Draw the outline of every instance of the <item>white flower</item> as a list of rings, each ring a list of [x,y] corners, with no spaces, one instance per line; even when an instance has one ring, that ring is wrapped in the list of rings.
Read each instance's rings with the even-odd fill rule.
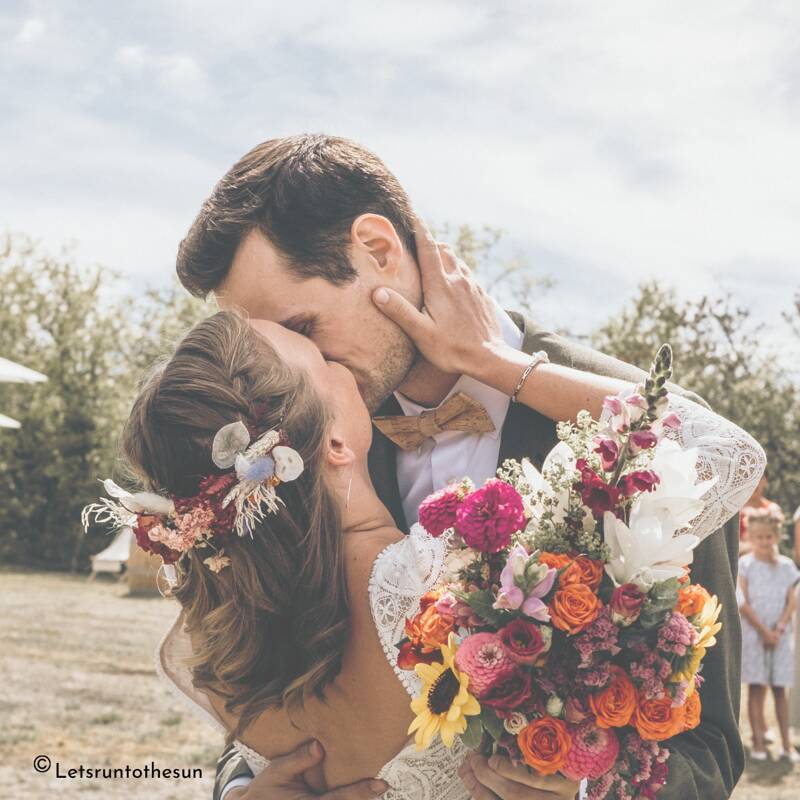
[[[516,735],[522,732],[528,725],[528,720],[525,715],[520,712],[514,711],[503,722],[505,730],[510,734]]]
[[[556,695],[551,695],[548,699],[546,706],[547,714],[553,717],[560,717],[564,708],[564,703],[562,699]]]
[[[570,472],[575,470],[576,459],[573,451],[565,442],[561,442],[550,451],[545,459],[541,474],[527,458],[522,460],[521,466],[526,482],[530,485],[532,492],[525,500],[533,518],[539,520],[547,508],[553,512],[553,519],[557,524],[563,522],[569,506],[569,489],[555,490],[548,481],[546,476],[556,469]],[[551,501],[545,506],[542,501],[546,498]]]
[[[656,517],[669,535],[685,528],[703,511],[704,504],[701,499],[718,480],[716,476],[710,481],[699,482],[696,465],[698,450],[694,448],[683,450],[674,440],[664,439],[656,446],[650,468],[658,474],[660,479],[659,483],[653,491],[640,494],[632,508],[630,520],[632,529],[636,527],[640,518]]]
[[[604,526],[605,540],[610,549],[610,560],[605,569],[616,585],[633,583],[646,593],[656,583],[684,575],[684,567],[692,562],[694,548],[699,542],[698,537],[688,534],[673,536],[674,528],[662,524],[663,520],[655,516],[638,516],[634,522],[632,518],[630,527],[610,512],[604,514]]]

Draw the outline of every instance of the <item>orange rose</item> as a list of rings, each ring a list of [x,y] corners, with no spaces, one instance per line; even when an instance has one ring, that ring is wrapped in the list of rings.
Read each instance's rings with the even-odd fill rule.
[[[570,584],[558,590],[549,606],[551,618],[554,626],[570,634],[575,634],[583,630],[597,618],[602,608],[602,604],[592,589],[584,584]]]
[[[548,552],[541,552],[538,558],[540,563],[547,565],[548,567],[560,570],[567,566],[571,560],[569,556],[565,554],[559,554]]]
[[[559,585],[563,586],[576,583],[587,584],[594,592],[598,589],[602,580],[604,572],[604,564],[600,561],[593,560],[585,556],[578,556],[571,563],[561,576]]]
[[[417,663],[429,663],[435,660],[439,660],[440,646],[447,643],[449,634],[453,631],[454,621],[443,617],[436,611],[436,603],[438,599],[438,594],[434,592],[429,592],[422,597],[420,601],[421,611],[414,617],[405,621],[405,635],[409,641],[401,646],[397,665],[402,669],[413,669]]]
[[[673,708],[671,697],[667,694],[660,698],[654,699],[641,699],[633,715],[633,724],[642,739],[649,741],[663,741],[683,731],[685,719],[685,712],[684,707]]]
[[[559,719],[551,717],[545,717],[531,721],[517,737],[517,743],[526,763],[541,775],[550,775],[559,771],[565,764],[571,745],[571,739],[566,723]]]
[[[687,617],[691,617],[699,613],[710,598],[708,591],[699,584],[692,584],[679,590],[678,599],[676,610]]]
[[[589,697],[589,705],[596,718],[596,725],[602,728],[621,727],[628,725],[636,709],[637,695],[635,687],[623,669],[617,666],[611,666],[612,681],[605,689]]]
[[[695,728],[699,725],[701,716],[702,706],[698,691],[696,689],[689,697],[684,707],[685,717],[684,726],[684,730],[691,730]]]

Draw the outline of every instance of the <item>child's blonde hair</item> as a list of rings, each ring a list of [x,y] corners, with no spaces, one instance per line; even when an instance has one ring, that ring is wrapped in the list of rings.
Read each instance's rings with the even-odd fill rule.
[[[746,523],[749,530],[752,525],[760,525],[772,528],[779,537],[785,520],[785,517],[780,507],[773,503],[766,508],[753,509],[746,512]]]

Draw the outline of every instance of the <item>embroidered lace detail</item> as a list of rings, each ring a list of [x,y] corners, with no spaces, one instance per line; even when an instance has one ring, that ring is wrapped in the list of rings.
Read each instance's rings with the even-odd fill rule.
[[[401,670],[397,665],[398,648],[394,645],[402,638],[405,621],[418,611],[420,598],[439,582],[450,550],[449,537],[432,538],[420,525],[415,525],[407,537],[388,546],[376,559],[369,584],[370,603],[373,617],[384,652],[402,684],[413,698],[422,690],[421,681],[414,671]],[[383,768],[377,777],[387,782],[391,788],[381,796],[387,800],[467,800],[469,796],[457,773],[467,751],[458,738],[449,750],[438,738],[427,748],[419,753],[412,741]]]
[[[702,540],[719,529],[742,508],[754,491],[767,463],[765,452],[754,438],[730,421],[695,403],[675,395],[670,395],[670,409],[678,413],[682,420],[682,425],[679,429],[667,432],[667,436],[678,442],[683,449],[694,448],[698,450],[697,469],[700,482],[717,477],[716,483],[703,497],[704,509],[692,523],[691,532]]]

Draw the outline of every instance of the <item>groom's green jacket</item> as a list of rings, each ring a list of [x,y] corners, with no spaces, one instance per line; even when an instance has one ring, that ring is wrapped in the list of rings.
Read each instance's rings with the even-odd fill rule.
[[[739,730],[741,631],[735,595],[739,540],[738,520],[734,518],[723,530],[708,537],[696,550],[692,570],[692,579],[706,587],[723,604],[720,619],[723,625],[715,646],[709,650],[703,662],[702,712],[701,723],[696,729],[673,738],[669,743],[670,752],[668,781],[658,800],[722,800],[730,795],[743,770],[744,754]],[[526,352],[546,351],[551,361],[585,371],[633,382],[639,382],[645,373],[635,367],[541,329],[519,315],[511,315],[524,334],[522,349]],[[499,460],[529,458],[540,468],[547,453],[557,442],[555,423],[523,404],[511,404],[503,427]],[[369,456],[370,473],[378,495],[393,515],[399,529],[408,530],[397,483],[395,446],[375,428],[373,443]],[[214,800],[218,800],[221,789],[236,776],[250,774],[245,761],[230,747],[218,762]],[[392,396],[379,411],[381,415],[403,414],[398,404]],[[674,385],[672,390],[705,405],[704,400]]]

